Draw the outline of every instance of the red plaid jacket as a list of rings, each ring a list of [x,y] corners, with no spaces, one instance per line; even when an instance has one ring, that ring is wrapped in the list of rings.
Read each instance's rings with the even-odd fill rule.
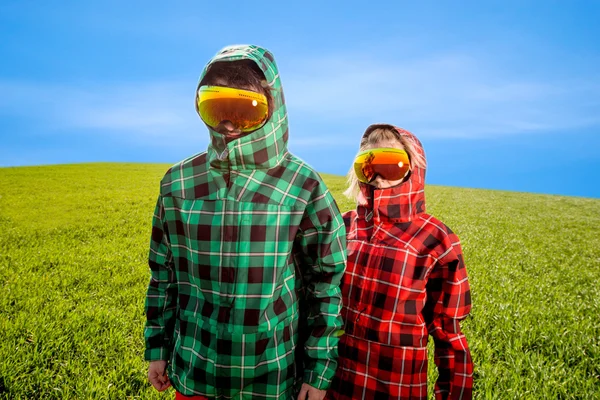
[[[425,169],[414,168],[408,180],[398,186],[375,191],[371,185],[362,185],[361,192],[366,204],[358,205],[357,210],[344,213],[348,242],[348,263],[342,286],[344,304],[342,315],[345,322],[345,333],[339,344],[339,367],[327,396],[332,399],[427,399],[427,342],[430,334],[435,342],[435,361],[440,374],[435,386],[435,399],[470,399],[472,395],[472,362],[466,339],[460,329],[459,321],[467,316],[471,307],[470,290],[459,239],[446,225],[425,212],[424,185]],[[411,133],[394,127],[399,134],[407,136],[423,152],[420,142]]]

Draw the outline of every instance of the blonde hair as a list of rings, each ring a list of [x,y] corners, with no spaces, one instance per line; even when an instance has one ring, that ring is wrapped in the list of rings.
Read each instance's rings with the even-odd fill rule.
[[[372,130],[368,135],[362,138],[359,149],[359,152],[378,147],[381,142],[388,142],[396,148],[405,150],[409,157],[411,163],[411,167],[426,168],[426,160],[422,154],[416,150],[417,145],[409,137],[398,133],[390,128],[381,127]],[[347,176],[347,181],[348,187],[343,194],[350,199],[356,200],[360,189],[359,182],[354,170],[354,166],[351,166]]]

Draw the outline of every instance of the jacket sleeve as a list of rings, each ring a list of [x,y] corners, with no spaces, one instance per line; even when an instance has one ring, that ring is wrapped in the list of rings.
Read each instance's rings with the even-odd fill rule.
[[[460,244],[457,236],[450,232],[444,241],[446,250],[440,255],[429,277],[427,285],[427,302],[423,313],[427,324],[429,333],[434,338],[435,350],[434,358],[439,374],[435,387],[435,399],[472,399],[473,371],[472,360],[466,339],[461,330],[459,322],[467,317],[471,308],[470,289]]]
[[[304,382],[322,390],[328,389],[337,367],[337,348],[342,327],[342,320],[340,315],[342,304],[341,292],[339,287],[346,264],[346,241],[344,224],[335,200],[322,182],[320,182],[307,206],[296,240],[297,244],[300,248],[298,262],[303,281],[305,312],[300,313],[307,319],[301,322],[306,329],[304,344]]]
[[[145,359],[149,361],[170,359],[171,341],[176,316],[175,312],[177,301],[177,289],[172,255],[169,242],[167,226],[164,219],[164,207],[161,196],[159,196],[152,221],[152,231],[149,255],[149,265],[151,273],[151,277],[148,287],[145,303],[146,321],[144,334],[145,338]]]

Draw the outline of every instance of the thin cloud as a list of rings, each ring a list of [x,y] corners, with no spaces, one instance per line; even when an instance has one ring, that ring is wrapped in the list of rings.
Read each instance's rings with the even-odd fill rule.
[[[292,135],[289,140],[290,146],[297,147],[308,147],[312,148],[316,146],[321,146],[329,148],[350,147],[355,147],[356,143],[349,141],[347,136],[336,135],[332,136],[322,136],[300,137],[296,137]]]
[[[291,144],[299,147],[322,146],[336,147],[348,141],[348,134],[336,138],[327,132],[362,129],[372,122],[388,121],[402,126],[424,137],[475,138],[527,133],[532,134],[600,125],[600,118],[595,111],[600,103],[600,88],[591,77],[579,77],[570,81],[524,81],[499,73],[495,68],[476,58],[462,55],[442,55],[398,63],[371,58],[332,54],[325,58],[299,61],[285,71],[283,79],[290,118],[293,123]],[[87,134],[118,135],[122,140],[144,142],[154,138],[200,139],[207,142],[206,130],[193,109],[193,82],[94,83],[60,84],[0,81],[0,114],[21,117],[41,126],[44,131],[77,130]]]
[[[307,115],[323,119],[328,118],[331,122],[364,119],[375,121],[390,121],[418,128],[421,135],[449,137],[484,137],[513,134],[543,132],[600,125],[600,117],[589,117],[600,100],[600,86],[591,84],[593,77],[561,81],[544,80],[529,82],[503,75],[482,61],[471,57],[456,55],[444,55],[399,63],[383,62],[373,59],[342,55],[308,62],[285,77],[285,86],[289,107]]]
[[[193,89],[190,94],[189,85],[174,83],[152,83],[103,85],[98,83],[74,85],[60,84],[44,84],[25,82],[0,82],[0,90],[3,94],[0,104],[0,113],[29,119],[44,127],[46,132],[61,130],[77,130],[81,132],[108,134],[116,134],[131,138],[166,137],[189,137],[204,129],[203,125],[194,112],[193,103]]]

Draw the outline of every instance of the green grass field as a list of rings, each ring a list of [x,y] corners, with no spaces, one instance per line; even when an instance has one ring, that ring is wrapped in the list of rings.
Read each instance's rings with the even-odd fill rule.
[[[144,297],[150,273],[146,264],[152,215],[160,180],[168,165],[120,164],[85,164],[59,166],[0,168],[0,399],[147,399],[174,398],[171,388],[165,395],[154,391],[146,381],[146,364],[143,360]],[[461,238],[472,289],[473,312],[463,324],[475,363],[475,397],[485,399],[600,399],[600,200],[520,193],[427,186],[427,210],[449,225]],[[342,197],[344,178],[323,175],[343,212],[354,205]],[[430,381],[435,377],[434,364],[430,363]]]

